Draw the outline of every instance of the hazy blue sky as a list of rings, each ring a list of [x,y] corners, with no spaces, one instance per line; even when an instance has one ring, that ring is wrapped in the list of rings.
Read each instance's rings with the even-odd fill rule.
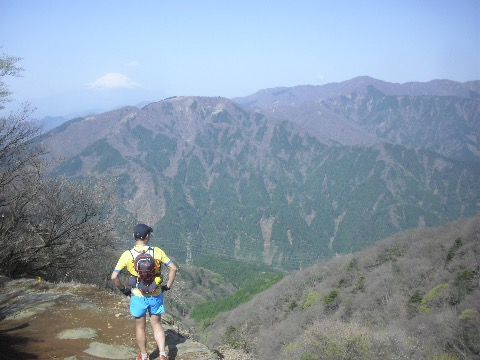
[[[153,0],[134,1],[114,0],[0,0],[0,52],[23,58],[19,65],[26,69],[22,78],[6,80],[16,102],[27,100],[37,107],[37,116],[52,115],[66,115],[85,110],[105,110],[117,105],[134,105],[142,101],[156,101],[174,95],[189,95],[233,97],[250,95],[261,89],[308,84],[317,85],[347,80],[357,76],[366,75],[389,82],[428,81],[434,79],[448,79],[462,82],[480,79],[480,0],[365,0],[361,1],[281,0],[271,1],[253,0],[179,0],[175,1]]]

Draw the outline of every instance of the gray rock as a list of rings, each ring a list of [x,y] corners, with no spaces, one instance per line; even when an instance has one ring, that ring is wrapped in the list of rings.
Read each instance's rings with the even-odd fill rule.
[[[132,348],[122,346],[105,344],[97,342],[92,342],[87,349],[83,351],[86,353],[100,358],[109,359],[119,359],[117,360],[130,359],[135,358],[137,354]]]
[[[95,329],[89,328],[77,328],[75,329],[69,329],[61,332],[58,336],[59,339],[88,339],[93,338],[97,336],[97,333]]]

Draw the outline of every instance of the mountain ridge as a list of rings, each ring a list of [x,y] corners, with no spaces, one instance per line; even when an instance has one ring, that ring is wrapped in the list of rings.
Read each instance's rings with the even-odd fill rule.
[[[304,102],[322,98],[327,98],[359,91],[370,85],[375,87],[387,95],[407,95],[418,96],[422,95],[441,96],[471,97],[480,95],[480,80],[475,80],[462,83],[445,79],[437,79],[426,82],[391,83],[367,76],[360,76],[340,82],[333,83],[329,83],[322,85],[299,85],[291,87],[279,87],[259,90],[258,92],[247,96],[231,98],[232,100],[248,107],[253,107],[257,106],[261,108],[274,104],[277,101],[282,101],[282,98],[298,99],[297,102]]]
[[[315,86],[300,86],[288,88],[262,90],[247,97],[233,99],[241,105],[301,124],[308,131],[317,134],[332,128],[327,134],[336,141],[348,145],[386,141],[411,147],[429,149],[450,157],[471,161],[480,161],[480,81],[461,83],[448,80],[436,80],[426,83],[413,82],[402,84],[393,84],[368,77],[358,77],[344,82]],[[372,118],[381,119],[373,125]]]
[[[378,137],[372,129],[364,129],[356,117],[364,103],[379,104],[371,107],[377,111],[368,113],[371,119],[385,118],[392,106],[403,106],[396,97],[390,98],[373,88],[364,92],[371,98],[345,96],[342,101],[312,104],[312,109],[289,108],[290,113],[274,114],[246,108],[235,102],[221,97],[176,97],[149,104],[141,109],[129,107],[110,112],[73,120],[46,134],[40,140],[50,149],[52,157],[65,156],[65,161],[54,169],[55,173],[70,176],[107,176],[116,178],[118,190],[125,208],[134,221],[143,221],[161,229],[160,240],[171,248],[178,258],[185,262],[187,254],[214,254],[253,261],[259,261],[282,268],[297,269],[337,253],[356,251],[394,232],[418,226],[434,226],[444,221],[477,214],[480,210],[479,163],[456,160],[431,150],[415,149],[394,141],[402,138],[401,118],[395,121],[394,135],[389,141]],[[332,128],[312,130],[316,118],[308,118],[319,106],[337,117],[325,117],[323,124],[328,124],[329,119],[343,119],[337,132],[333,121]],[[457,142],[443,144],[449,149],[466,136],[462,127],[452,135]],[[431,98],[420,97],[416,99],[427,109]],[[345,136],[349,132],[356,136],[356,140]],[[361,105],[347,106],[350,100]],[[344,105],[351,113],[341,113]],[[446,117],[441,120],[447,125],[450,118]],[[473,119],[479,114],[472,108]]]

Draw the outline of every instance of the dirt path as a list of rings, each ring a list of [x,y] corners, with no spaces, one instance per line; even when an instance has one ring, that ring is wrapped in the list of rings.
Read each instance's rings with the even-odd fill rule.
[[[128,309],[129,299],[122,295],[102,290],[90,285],[60,284],[53,284],[30,279],[4,282],[0,290],[0,359],[22,360],[27,359],[60,359],[75,360],[98,359],[135,359],[137,348],[134,333],[134,323]],[[219,359],[218,355],[212,352],[203,345],[190,340],[179,335],[174,326],[165,324],[167,336],[167,346],[171,360],[209,359],[214,360]],[[151,329],[147,326],[148,350],[151,354],[151,359],[158,359],[158,352],[155,347]]]

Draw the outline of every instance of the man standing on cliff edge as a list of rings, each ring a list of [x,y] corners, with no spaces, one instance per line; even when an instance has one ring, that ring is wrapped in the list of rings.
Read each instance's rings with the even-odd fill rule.
[[[135,360],[144,360],[148,359],[146,335],[146,314],[148,310],[150,318],[150,323],[154,333],[154,337],[160,353],[159,360],[168,360],[165,348],[165,332],[161,323],[161,314],[165,313],[163,300],[164,296],[164,292],[169,290],[175,279],[177,268],[161,248],[157,247],[152,247],[148,245],[153,229],[145,224],[137,224],[133,230],[133,235],[135,242],[135,246],[131,249],[124,252],[120,257],[112,273],[111,278],[117,288],[127,296],[131,296],[130,303],[130,312],[135,319],[136,331],[136,337],[140,352]],[[160,269],[162,264],[169,268],[169,274],[167,284],[160,286],[162,280],[160,276]],[[144,276],[141,269],[148,264],[149,258],[155,264],[150,271],[152,272],[151,280],[148,280],[146,275]],[[130,275],[129,282],[129,286],[124,286],[118,276],[125,267]]]

